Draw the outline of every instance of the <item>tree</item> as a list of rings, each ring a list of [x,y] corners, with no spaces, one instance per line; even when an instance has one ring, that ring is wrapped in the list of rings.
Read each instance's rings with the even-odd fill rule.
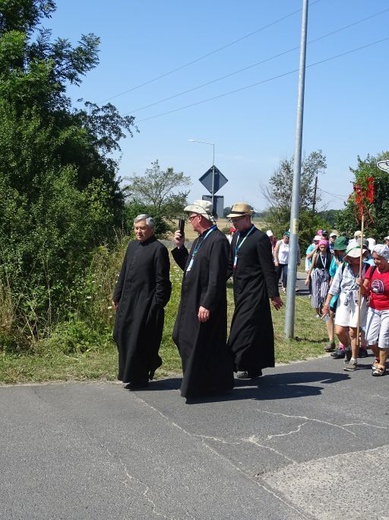
[[[11,334],[14,327],[23,331],[26,340],[31,341],[47,331],[47,326],[69,314],[77,291],[76,281],[88,265],[94,250],[100,243],[109,243],[115,235],[114,230],[121,225],[124,217],[124,196],[117,177],[118,164],[110,157],[113,151],[120,150],[118,142],[127,134],[132,135],[135,118],[128,116],[122,117],[113,105],[98,106],[87,102],[82,110],[73,109],[65,91],[69,83],[79,85],[84,75],[98,64],[98,38],[92,34],[84,36],[74,48],[66,39],[51,40],[51,32],[43,29],[40,24],[55,11],[55,3],[50,0],[0,0],[0,187],[0,311],[12,301],[12,316],[7,322]]]
[[[269,204],[269,211],[275,220],[280,221],[289,222],[290,210],[292,201],[293,185],[293,168],[294,158],[286,159],[281,160],[280,164],[271,177],[269,181],[269,185],[261,188],[262,193],[265,197]],[[326,159],[321,150],[312,152],[307,158],[302,159],[301,170],[300,195],[300,211],[311,211],[315,203],[321,201],[315,190],[315,180],[317,175],[327,168]]]
[[[350,171],[354,174],[355,178],[354,186],[358,185],[363,188],[367,187],[369,177],[374,177],[374,199],[372,204],[367,203],[364,215],[365,221],[365,233],[370,236],[375,238],[378,242],[382,242],[383,238],[388,235],[389,227],[389,178],[388,174],[380,170],[377,166],[377,161],[389,159],[389,152],[383,152],[376,157],[368,155],[364,161],[358,156],[357,158],[357,166],[355,169],[350,167]],[[360,229],[361,224],[361,220],[356,201],[356,192],[354,191],[349,197],[344,210],[340,211],[337,219],[336,226],[341,230],[351,236],[353,236],[356,229]]]
[[[183,209],[187,204],[187,199],[189,191],[180,190],[181,187],[189,186],[191,183],[190,177],[183,174],[183,172],[175,172],[173,168],[169,167],[164,171],[161,170],[158,160],[151,163],[152,167],[146,170],[145,174],[141,176],[134,175],[128,179],[129,183],[125,189],[132,204],[137,204],[137,207],[147,207],[154,216],[167,219],[169,221],[183,215]]]
[[[320,201],[320,196],[316,193],[315,184],[317,176],[327,168],[326,159],[321,150],[313,152],[307,157],[302,160],[301,169],[300,196],[300,233],[302,241],[302,247],[304,247],[306,241],[311,239],[318,229],[323,226],[328,227],[328,223],[318,216],[313,210]],[[282,236],[282,233],[290,227],[290,210],[292,202],[293,184],[293,171],[294,157],[290,159],[283,159],[269,181],[269,185],[261,189],[262,193],[269,203],[268,213],[266,218],[268,226],[272,229],[276,236]]]

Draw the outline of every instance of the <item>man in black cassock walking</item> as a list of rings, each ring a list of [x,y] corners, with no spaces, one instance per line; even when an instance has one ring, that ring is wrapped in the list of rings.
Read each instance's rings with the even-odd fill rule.
[[[134,219],[134,228],[136,239],[130,242],[127,249],[113,297],[113,304],[116,310],[116,317],[114,329],[114,338],[118,348],[119,358],[119,369],[118,378],[130,389],[146,387],[154,375],[155,370],[163,363],[158,353],[161,341],[164,321],[164,308],[170,299],[171,287],[169,276],[170,263],[167,248],[154,237],[154,220],[144,213]]]
[[[280,299],[270,239],[267,234],[256,228],[252,222],[253,208],[245,203],[236,203],[231,207],[231,212],[228,216],[236,229],[231,245],[229,261],[228,277],[233,276],[233,285],[235,309],[232,320],[228,345],[234,361],[234,370],[239,378],[255,378],[262,375],[262,369],[266,367],[274,367],[275,362],[273,326],[269,298],[276,310],[280,309],[284,302]]]
[[[181,395],[189,399],[223,393],[233,388],[233,375],[231,358],[226,347],[227,317],[226,280],[229,250],[229,243],[225,235],[217,229],[212,216],[212,205],[209,201],[199,200],[183,209],[189,213],[189,220],[199,236],[195,240],[189,253],[184,245],[185,235],[176,230],[174,241],[177,247],[172,251],[173,258],[184,272],[182,283],[181,298],[172,338],[178,347],[182,362],[183,374],[181,389]]]

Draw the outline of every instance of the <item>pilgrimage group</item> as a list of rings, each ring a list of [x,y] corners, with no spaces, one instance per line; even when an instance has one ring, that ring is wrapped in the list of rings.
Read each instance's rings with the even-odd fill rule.
[[[271,309],[279,310],[283,304],[278,288],[286,293],[289,252],[289,231],[285,232],[281,240],[276,240],[271,230],[263,232],[252,223],[253,208],[245,202],[234,203],[228,216],[232,225],[230,240],[218,229],[213,215],[211,201],[197,200],[184,208],[188,221],[198,236],[188,251],[185,242],[185,233],[182,228],[174,233],[172,257],[182,271],[181,297],[173,331],[173,338],[181,358],[183,372],[181,394],[187,401],[220,395],[232,391],[235,379],[255,379],[261,377],[263,368],[275,366],[274,337]],[[385,375],[389,344],[389,238],[376,246],[374,239],[366,239],[357,231],[352,241],[334,231],[319,230],[306,252],[306,282],[315,316],[325,322],[329,340],[326,350],[336,359],[344,359],[344,370],[351,372],[358,369],[358,358],[371,349],[374,356],[372,376]],[[118,350],[118,378],[130,391],[147,387],[162,362],[159,352],[164,324],[164,309],[171,295],[169,250],[155,237],[154,219],[146,214],[141,214],[134,219],[135,238],[128,245],[113,296],[113,304],[116,310],[114,337]],[[234,310],[228,338],[226,281],[232,279]],[[301,261],[298,250],[297,265]]]

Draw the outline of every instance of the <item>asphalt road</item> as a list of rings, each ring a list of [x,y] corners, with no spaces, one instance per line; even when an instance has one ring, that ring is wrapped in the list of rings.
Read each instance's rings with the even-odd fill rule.
[[[389,377],[372,378],[369,367],[371,358],[361,360],[361,369],[354,373],[343,372],[343,362],[326,356],[318,359],[267,369],[263,377],[254,382],[241,380],[229,396],[187,405],[179,393],[180,378],[153,381],[148,390],[136,392],[125,391],[120,384],[106,382],[11,386],[0,387],[1,434],[0,439],[0,518],[8,520],[193,519],[273,519],[278,520],[317,519],[389,519],[389,430],[388,409]]]

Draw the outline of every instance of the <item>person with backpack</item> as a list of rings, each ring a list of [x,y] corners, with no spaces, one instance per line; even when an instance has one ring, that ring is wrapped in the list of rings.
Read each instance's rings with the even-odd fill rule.
[[[345,363],[344,370],[351,372],[357,369],[357,360],[359,352],[359,329],[365,328],[367,312],[367,301],[365,296],[360,294],[359,288],[363,281],[363,277],[369,265],[365,263],[361,264],[361,259],[367,250],[354,242],[348,246],[344,259],[346,266],[339,265],[331,285],[324,305],[322,309],[323,316],[329,315],[330,309],[330,301],[334,295],[339,295],[337,305],[335,317],[335,333],[342,344],[347,346],[345,350]]]

